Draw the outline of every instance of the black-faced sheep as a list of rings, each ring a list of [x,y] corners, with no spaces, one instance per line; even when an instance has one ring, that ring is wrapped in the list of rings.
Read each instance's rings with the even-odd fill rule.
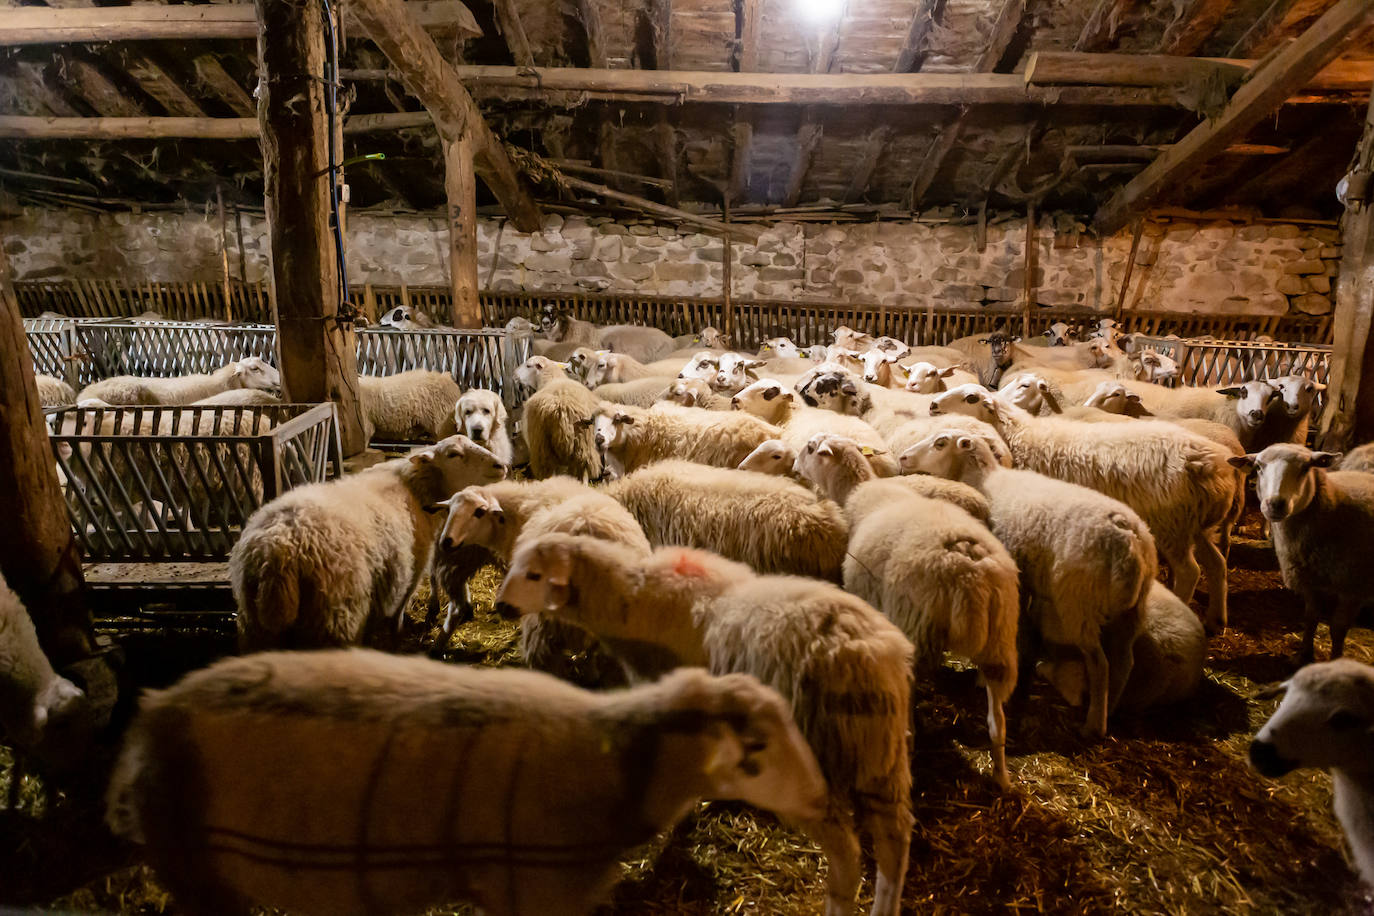
[[[297,487],[255,511],[230,555],[229,574],[236,603],[240,649],[342,646],[359,642],[368,626],[389,619],[400,625],[408,601],[422,575],[428,574],[436,531],[443,517],[426,510],[465,486],[502,480],[507,468],[489,452],[462,436],[454,436],[406,456],[337,480]]]
[[[681,548],[660,548],[649,561],[617,544],[563,535],[549,535],[523,545],[496,597],[501,606],[521,613],[544,612],[568,618],[611,640],[656,645],[680,665],[703,665],[714,673],[750,673],[779,691],[789,703],[801,731],[815,754],[831,790],[827,816],[803,824],[828,858],[826,913],[851,913],[861,875],[858,824],[870,834],[877,865],[873,910],[874,916],[897,916],[913,823],[910,804],[911,777],[908,732],[913,653],[911,644],[892,623],[863,601],[830,584],[795,577],[755,575],[748,567],[705,552]]]
[[[145,844],[148,857],[183,909],[191,913],[247,914],[260,905],[301,913],[409,914],[461,901],[475,901],[485,913],[531,916],[590,913],[614,884],[622,854],[669,828],[704,798],[739,799],[802,821],[824,812],[826,786],[816,761],[778,694],[747,676],[712,677],[699,670],[679,671],[654,684],[627,691],[593,694],[539,673],[472,668],[358,650],[264,654],[225,660],[188,676],[168,690],[145,694],[108,788],[107,819],[113,830]]]
[[[82,390],[77,400],[98,399],[112,405],[184,405],[227,390],[241,388],[273,389],[281,386],[280,374],[274,367],[259,357],[254,356],[230,363],[209,374],[199,374],[168,378],[149,378],[130,376],[117,376],[93,383]]]

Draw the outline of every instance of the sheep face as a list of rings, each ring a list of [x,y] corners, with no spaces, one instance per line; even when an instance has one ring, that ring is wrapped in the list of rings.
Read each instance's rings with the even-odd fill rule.
[[[1305,511],[1315,495],[1316,487],[1315,469],[1330,467],[1339,456],[1337,453],[1311,451],[1300,445],[1284,443],[1270,446],[1257,454],[1232,457],[1228,461],[1237,468],[1254,470],[1261,511],[1270,522],[1281,522]]]
[[[1044,333],[1049,342],[1049,346],[1068,346],[1072,332],[1072,328],[1066,323],[1061,321],[1057,321],[1050,326]]]
[[[565,364],[558,363],[543,356],[530,356],[514,373],[516,383],[526,392],[532,393],[538,390],[543,379],[556,371],[564,368]]]
[[[719,358],[718,369],[711,383],[714,388],[721,391],[737,392],[758,378],[753,371],[765,365],[763,361],[732,353],[726,353]]]
[[[766,378],[750,383],[731,398],[731,406],[733,410],[740,410],[770,422],[774,422],[794,399],[794,395],[777,380]]]
[[[861,389],[859,380],[846,370],[818,368],[799,379],[796,389],[807,405],[849,415],[860,416],[871,408],[871,397]]]
[[[541,538],[530,542],[517,551],[511,562],[509,570],[495,597],[495,609],[509,620],[528,614],[560,611],[575,601],[576,595],[572,580],[575,561],[575,549],[569,538]]]
[[[1335,767],[1354,772],[1368,772],[1374,764],[1374,681],[1370,667],[1346,658],[1305,666],[1283,685],[1284,697],[1278,709],[1257,734],[1249,749],[1252,767],[1267,777],[1279,777],[1299,767]]]
[[[462,395],[455,406],[454,417],[456,423],[472,441],[485,447],[495,433],[506,426],[508,415],[506,409],[499,396],[494,392],[484,389],[471,389]]]
[[[379,319],[379,325],[386,327],[394,327],[399,328],[405,323],[413,320],[413,316],[408,308],[404,306],[397,306],[383,314]]]
[[[860,351],[865,350],[874,345],[875,341],[871,335],[857,331],[842,324],[833,331],[833,342],[838,348]]]
[[[938,431],[907,448],[899,457],[899,463],[902,474],[925,474],[948,479],[959,479],[966,465],[984,459],[989,467],[996,463],[989,445],[981,439],[958,430],[947,429]]]
[[[631,431],[636,422],[634,415],[622,409],[609,410],[603,409],[592,418],[592,426],[595,445],[603,454],[610,450],[618,448],[626,444],[631,435]]]
[[[474,486],[456,493],[447,500],[436,504],[430,511],[446,511],[446,517],[438,538],[438,545],[445,550],[454,550],[466,544],[473,544],[489,547],[501,547],[510,529],[505,514],[497,500]]]
[[[695,378],[703,380],[709,383],[713,381],[720,366],[720,359],[708,351],[703,351],[695,354],[678,374],[678,378],[684,379]]]
[[[1047,381],[1031,373],[1019,375],[999,389],[996,395],[1001,400],[1034,414],[1039,414],[1047,402],[1052,402],[1053,398],[1050,387]]]
[[[1179,371],[1176,361],[1152,348],[1144,348],[1139,355],[1139,367],[1136,374],[1139,379],[1157,384],[1167,384],[1178,377]]]
[[[693,343],[711,349],[728,349],[728,342],[724,334],[718,329],[708,326],[701,329]]]
[[[798,358],[802,356],[802,349],[787,337],[776,337],[764,340],[760,347],[759,356],[765,358]]]
[[[1308,415],[1314,406],[1318,394],[1326,389],[1326,385],[1316,382],[1309,378],[1299,375],[1286,375],[1269,381],[1280,394],[1282,399],[1282,408],[1288,417],[1296,418]]]
[[[897,352],[882,350],[875,347],[862,354],[861,359],[863,366],[863,379],[870,383],[886,386],[891,377],[892,365],[900,356]]]
[[[841,503],[853,485],[866,478],[859,469],[868,467],[867,460],[860,445],[854,439],[827,433],[816,433],[794,459],[793,473],[810,482],[826,497]]]
[[[1012,336],[1002,331],[995,331],[984,338],[980,339],[978,343],[988,345],[995,366],[1004,369],[1012,363],[1012,345],[1020,340],[1020,336]]]
[[[237,387],[264,390],[280,388],[281,380],[279,371],[260,357],[252,356],[244,359],[235,364],[233,375]]]
[[[695,378],[687,379],[679,378],[670,385],[660,400],[666,401],[686,407],[697,407],[713,393],[709,384],[703,380]]]
[[[444,439],[434,445],[410,454],[410,461],[417,465],[430,465],[441,474],[446,492],[455,492],[470,485],[496,482],[506,478],[507,467],[492,453],[463,435],[455,435]]]
[[[597,351],[587,347],[578,347],[568,358],[569,374],[586,381],[588,385],[593,387],[600,382],[592,382],[590,376],[599,357],[609,351]]]
[[[1282,394],[1267,381],[1255,380],[1240,385],[1216,390],[1221,394],[1235,400],[1235,408],[1243,424],[1250,428],[1257,428],[1262,424],[1268,411],[1272,409],[1281,409]]]
[[[929,411],[932,416],[938,416],[944,414],[963,414],[996,426],[997,413],[992,394],[981,387],[973,384],[959,385],[939,395],[931,402]]]
[[[740,463],[738,469],[778,476],[786,476],[792,472],[797,458],[796,453],[781,440],[771,439],[763,442]]]
[[[619,355],[605,351],[599,351],[594,362],[586,373],[587,384],[593,388],[609,381],[618,380],[621,359]]]
[[[921,394],[934,394],[947,390],[947,385],[944,380],[952,375],[956,371],[955,367],[939,368],[928,362],[916,362],[907,367],[908,377],[904,387],[906,391]]]
[[[1105,381],[1097,386],[1093,393],[1085,402],[1085,406],[1096,408],[1108,413],[1127,416],[1143,416],[1144,411],[1139,394],[1131,391],[1119,382]]]

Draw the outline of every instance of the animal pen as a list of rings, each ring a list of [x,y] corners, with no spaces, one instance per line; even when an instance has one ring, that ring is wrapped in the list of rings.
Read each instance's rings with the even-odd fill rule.
[[[1303,444],[1335,453],[1374,439],[1374,5],[1366,0],[396,0],[113,3],[0,7],[0,567],[53,670],[42,686],[17,676],[7,616],[0,630],[0,908],[149,914],[275,902],[263,888],[322,873],[341,910],[391,911],[368,881],[372,864],[421,890],[490,863],[496,880],[449,883],[474,899],[434,900],[427,914],[470,913],[481,892],[496,895],[491,911],[530,914],[533,888],[591,872],[609,821],[618,857],[597,914],[1200,913],[1336,916],[1374,912],[1374,895],[1320,768],[1270,779],[1251,765],[1256,736],[1300,662],[1306,594],[1278,545],[1292,519],[1233,486],[1252,442],[1287,405],[1280,378],[1300,383]],[[646,709],[633,734],[603,730],[592,767],[542,733],[506,746],[496,723],[449,742],[443,730],[481,720],[433,675],[430,719],[392,704],[350,705],[371,682],[344,677],[328,697],[241,681],[213,698],[223,720],[178,708],[181,747],[154,767],[136,754],[117,766],[144,796],[142,832],[104,794],[145,687],[159,690],[229,653],[243,620],[280,624],[274,649],[357,644],[476,669],[540,666],[540,652],[567,648],[550,671],[612,705],[626,659],[677,664],[670,626],[573,638],[548,624],[578,601],[633,613],[624,593],[641,571],[576,590],[558,538],[627,537],[625,549],[733,551],[738,530],[798,566],[794,508],[844,534],[829,592],[932,656],[914,669],[909,727],[913,829],[864,836],[851,889],[848,834],[907,801],[856,791],[868,757],[837,754],[822,726],[887,708],[876,678],[817,677],[810,646],[701,644],[714,670],[768,680],[844,814],[803,828],[739,799],[764,782],[784,795],[804,782],[749,709]],[[1105,738],[1084,736],[1082,708],[1054,676],[1063,657],[1080,661],[1088,697],[1098,656],[1060,645],[1045,623],[1061,610],[1019,555],[1020,684],[1005,709],[1010,788],[997,785],[991,708],[972,654],[955,657],[953,631],[1005,633],[1007,620],[928,595],[916,625],[859,591],[868,546],[848,534],[863,501],[836,499],[786,451],[842,453],[861,432],[853,492],[918,494],[900,537],[978,530],[939,556],[991,581],[975,553],[1011,542],[987,472],[972,491],[926,475],[864,479],[973,431],[1024,469],[1036,422],[1072,437],[1045,470],[1061,484],[1106,467],[1073,509],[1125,532],[1156,489],[1224,568],[1195,595],[1181,595],[1186,567],[1132,555],[1161,578],[1100,627],[1098,648],[1139,615],[1130,657],[1154,687],[1186,653],[1161,650],[1154,591],[1167,592],[1200,634],[1194,691],[1176,704],[1113,710]],[[698,406],[642,408],[711,433],[735,424],[777,451],[769,478],[719,468],[770,509],[749,526],[679,524],[698,498],[735,506],[736,492],[693,492],[690,472],[657,487],[661,519],[618,502],[609,426],[651,426],[620,401],[680,383],[709,391]],[[1100,416],[1078,400],[1058,418],[1013,414],[1025,435],[933,407],[939,397],[983,405],[990,335],[1046,386],[1131,385],[1164,406],[1148,419]],[[471,797],[511,814],[539,796],[517,776],[536,752],[551,775],[627,787],[624,807],[560,820],[579,795],[553,787],[535,846],[497,832],[461,847],[422,843],[420,824]],[[252,357],[280,373],[279,403],[74,404],[94,382],[210,375]],[[237,761],[284,759],[268,738],[218,756],[201,745],[252,694],[255,735],[306,736],[318,760],[289,759],[260,787]],[[278,812],[339,780],[386,805],[315,805],[310,818],[360,835],[322,841]],[[639,843],[640,803],[703,782],[675,827]],[[588,446],[546,491],[525,459],[532,436]],[[241,835],[225,828],[221,778],[274,810]],[[1318,453],[1291,502],[1359,486]],[[589,389],[572,376],[618,339],[626,379]],[[726,360],[786,409],[752,426]],[[363,614],[362,637],[311,642],[310,617],[328,604],[330,625]],[[1146,346],[1179,371],[1158,388],[1139,373]],[[1092,542],[1059,565],[1098,573],[1109,548]],[[686,580],[715,567],[677,552],[657,569]],[[269,600],[258,606],[230,591],[231,558]],[[744,564],[721,589],[783,591]],[[1374,664],[1374,634],[1357,625],[1344,656]],[[1231,602],[1225,628],[1200,629],[1220,585]],[[895,889],[883,887],[882,856],[910,843]],[[932,393],[901,378],[911,359],[929,363],[937,390]],[[1156,483],[1207,477],[1196,505]],[[501,715],[565,711],[534,692]],[[396,439],[374,433],[382,414],[412,410]],[[407,791],[433,777],[447,782],[406,813]],[[542,623],[506,618],[537,590]],[[79,728],[60,713],[64,688],[85,703]],[[1066,534],[1078,531],[1071,511],[1041,502]],[[1210,414],[1163,416],[1190,397]],[[561,494],[537,513],[523,503],[538,491]],[[726,342],[698,364],[707,328]],[[760,352],[780,336],[804,356]],[[359,748],[376,738],[384,751],[363,767]],[[1084,447],[1117,436],[1125,455]],[[454,399],[478,388],[472,419]],[[444,424],[465,437],[427,441]]]

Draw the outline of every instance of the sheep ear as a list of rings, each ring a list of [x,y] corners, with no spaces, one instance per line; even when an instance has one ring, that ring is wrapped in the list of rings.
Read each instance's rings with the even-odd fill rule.
[[[743,361],[743,364],[746,369],[755,369],[760,368],[766,365],[765,361],[754,359],[748,359]]]
[[[1252,455],[1248,454],[1241,456],[1232,456],[1227,459],[1229,464],[1237,469],[1246,470],[1250,470],[1254,468],[1256,464],[1257,455]]]
[[[1314,381],[1312,383],[1314,387],[1315,391],[1320,392],[1327,390],[1328,385]]]
[[[437,502],[424,507],[426,512],[430,514],[436,514],[442,512],[447,512],[450,507],[449,502]]]
[[[1312,453],[1308,462],[1308,467],[1320,467],[1324,468],[1329,467],[1340,457],[1340,453],[1321,451]]]
[[[1015,336],[1010,339],[1012,343],[1018,342],[1022,339],[1020,335]]]
[[[957,367],[946,367],[938,371],[937,375],[942,378],[947,378],[952,376],[957,371]]]
[[[584,429],[593,426],[596,418],[583,418],[574,421],[574,425],[578,428]]]
[[[1283,696],[1291,684],[1291,680],[1286,680],[1278,684],[1263,688],[1258,691],[1253,695],[1255,699],[1267,700]]]
[[[232,375],[236,377],[242,375],[244,371],[244,366],[240,363],[235,365]]]
[[[410,462],[417,466],[423,464],[432,463],[435,457],[432,450],[425,450],[409,457]]]
[[[816,448],[815,453],[821,456],[831,457],[834,453],[831,445],[829,442],[825,442]]]
[[[634,425],[635,421],[633,416],[620,412],[622,413],[617,413],[614,419],[616,423],[622,423],[626,425]]]
[[[1243,396],[1244,392],[1243,386],[1234,386],[1230,387],[1216,389],[1217,393],[1221,394],[1229,398],[1237,399]]]
[[[556,544],[545,554],[545,573],[548,583],[552,586],[565,589],[570,583],[573,562],[572,547],[567,544]]]

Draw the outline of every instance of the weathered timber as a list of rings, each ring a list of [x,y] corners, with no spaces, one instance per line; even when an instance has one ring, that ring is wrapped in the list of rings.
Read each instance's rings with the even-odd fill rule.
[[[482,321],[478,283],[476,182],[473,145],[467,138],[443,142],[449,245],[450,277],[452,293],[452,324],[458,328],[482,328]]]
[[[1230,11],[1235,0],[1190,0],[1180,9],[1176,3],[1177,12],[1173,21],[1166,30],[1156,53],[1186,56],[1194,54],[1216,30]]]
[[[725,223],[682,210],[666,206],[644,198],[617,191],[611,188],[562,174],[560,181],[571,188],[610,200],[614,200],[663,218],[696,226],[718,235],[730,234],[751,242],[757,242],[763,230],[757,228]]]
[[[1036,52],[1030,55],[1025,72],[1026,83],[1034,85],[1078,85],[1163,87],[1219,73],[1228,83],[1239,84],[1259,61],[1244,59],[1178,57],[1166,55],[1102,54],[1071,52]],[[1331,63],[1320,71],[1301,88],[1303,92],[1365,93],[1374,79],[1374,60],[1342,59]]]
[[[534,57],[514,0],[494,0],[499,28],[517,66],[529,67],[534,65]]]
[[[253,117],[256,109],[252,98],[225,68],[215,55],[208,53],[196,56],[194,66],[197,77],[203,86],[233,110],[235,114],[245,117]]]
[[[253,118],[91,117],[0,116],[0,138],[23,139],[69,139],[191,138],[237,140],[256,139],[260,133],[259,122]],[[393,112],[349,117],[344,124],[344,134],[351,134],[428,127],[434,123],[427,112]]]

